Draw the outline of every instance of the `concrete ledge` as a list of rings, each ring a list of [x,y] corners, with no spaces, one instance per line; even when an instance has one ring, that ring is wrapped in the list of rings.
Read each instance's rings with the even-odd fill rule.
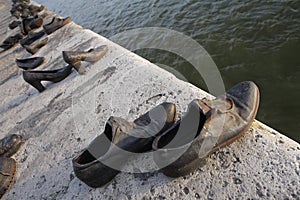
[[[72,158],[90,143],[101,132],[106,121],[111,115],[123,117],[130,121],[137,117],[161,102],[168,101],[176,104],[180,112],[185,112],[188,103],[195,98],[212,98],[212,96],[188,83],[179,80],[171,74],[103,37],[81,27],[72,22],[49,36],[49,44],[38,52],[35,56],[44,56],[47,62],[39,69],[53,69],[62,67],[66,65],[63,60],[61,50],[84,50],[105,44],[109,46],[109,51],[105,57],[93,65],[87,64],[88,73],[82,77],[74,71],[67,79],[59,83],[46,85],[47,89],[44,93],[39,93],[22,79],[20,71],[14,63],[16,57],[29,57],[29,54],[18,45],[10,50],[0,54],[0,92],[0,133],[1,138],[8,134],[14,133],[23,135],[27,140],[20,150],[14,157],[18,163],[18,168],[12,188],[5,194],[4,199],[135,199],[256,199],[300,199],[300,145],[256,120],[246,135],[233,144],[217,152],[208,158],[206,165],[189,176],[173,179],[168,178],[160,173],[137,174],[121,173],[109,184],[105,188],[92,189],[80,182],[74,175],[71,163]],[[0,13],[0,43],[8,35],[7,25],[13,19],[9,17],[10,2],[0,0],[0,10],[2,2],[4,6]],[[49,21],[54,14],[48,11],[49,16],[45,19]]]

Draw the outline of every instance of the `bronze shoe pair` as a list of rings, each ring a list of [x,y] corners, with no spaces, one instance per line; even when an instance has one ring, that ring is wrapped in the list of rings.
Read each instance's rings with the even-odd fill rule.
[[[85,68],[81,65],[81,61],[92,62],[90,63],[96,62],[102,58],[106,53],[108,50],[108,49],[107,45],[103,45],[96,48],[93,48],[87,51],[64,51],[62,52],[64,60],[67,63],[74,66],[74,67],[80,75],[81,74],[85,74],[86,72]]]
[[[247,131],[255,117],[258,109],[259,101],[259,91],[256,85],[250,81],[240,83],[229,90],[223,95],[211,101],[205,99],[201,100],[197,99],[191,102],[189,106],[188,111],[182,118],[175,123],[176,109],[174,104],[165,103],[164,107],[168,117],[168,126],[164,126],[164,129],[160,129],[155,133],[150,134],[156,137],[150,140],[143,137],[149,131],[156,131],[151,127],[135,130],[134,125],[130,125],[120,122],[116,122],[115,118],[111,118],[107,124],[104,133],[97,137],[85,151],[73,159],[73,165],[74,171],[77,177],[91,187],[101,187],[110,181],[119,171],[112,168],[105,161],[110,159],[120,165],[128,160],[117,153],[122,152],[115,149],[115,145],[123,150],[134,152],[145,152],[152,149],[154,152],[154,161],[164,174],[171,177],[177,177],[186,175],[196,170],[205,160],[208,155],[225,146],[230,144],[240,137]],[[151,120],[162,124],[167,122],[156,114],[151,117]],[[138,135],[133,139],[129,134],[133,129]],[[152,148],[143,148],[152,142]],[[103,143],[108,137],[111,144]],[[166,128],[172,124],[171,128]]]
[[[16,162],[13,158],[9,158],[17,152],[20,147],[24,142],[23,138],[21,136],[13,134],[13,135],[6,136],[6,137],[0,140],[0,199],[10,187],[13,183],[14,175],[16,171]]]

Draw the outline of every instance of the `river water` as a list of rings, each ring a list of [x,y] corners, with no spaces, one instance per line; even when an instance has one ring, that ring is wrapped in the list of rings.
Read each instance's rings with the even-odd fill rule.
[[[246,80],[252,80],[261,88],[261,105],[257,118],[291,138],[300,142],[300,39],[300,0],[291,1],[285,0],[242,0],[222,0],[218,1],[198,0],[150,0],[146,1],[138,0],[127,1],[123,0],[90,0],[86,1],[74,0],[37,0],[37,2],[43,4],[49,9],[63,16],[71,16],[75,22],[108,38],[118,33],[135,28],[148,27],[162,27],[178,31],[195,40],[207,50],[217,65],[227,89],[239,82]],[[169,66],[182,74],[191,83],[203,89],[207,89],[203,80],[193,71],[193,67],[183,59],[176,55],[162,50],[145,49],[135,52],[154,63],[159,63]]]

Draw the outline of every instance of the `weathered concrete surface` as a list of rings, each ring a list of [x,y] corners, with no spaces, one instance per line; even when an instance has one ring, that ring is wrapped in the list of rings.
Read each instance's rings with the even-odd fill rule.
[[[75,24],[71,23],[49,36],[49,44],[38,52],[35,56],[45,56],[47,62],[39,69],[51,69],[64,67],[61,50],[84,50],[104,44],[108,45],[109,51],[105,57],[93,65],[87,64],[88,72],[85,76],[78,75],[75,71],[66,79],[60,83],[47,85],[47,90],[40,94],[32,87],[23,81],[20,71],[13,62],[16,57],[26,57],[30,56],[18,45],[12,49],[0,54],[0,69],[1,73],[0,86],[0,137],[13,133],[21,134],[26,138],[26,142],[14,157],[18,163],[18,168],[15,178],[15,183],[3,198],[10,199],[198,199],[245,199],[249,198],[278,199],[300,199],[300,145],[261,123],[256,121],[246,135],[230,146],[219,151],[209,157],[205,166],[188,176],[171,180],[160,173],[137,174],[121,173],[109,184],[105,188],[91,189],[76,178],[72,170],[71,159],[91,142],[97,135],[101,133],[106,120],[112,115],[119,116],[131,120],[163,101],[175,102],[179,111],[184,112],[188,103],[195,98],[211,97],[210,95],[188,83],[179,80],[172,75],[138,56],[100,36]],[[11,19],[8,15],[10,1],[0,0],[5,6],[1,8],[0,37],[1,43],[8,33],[7,26]],[[51,19],[47,16],[46,21]]]

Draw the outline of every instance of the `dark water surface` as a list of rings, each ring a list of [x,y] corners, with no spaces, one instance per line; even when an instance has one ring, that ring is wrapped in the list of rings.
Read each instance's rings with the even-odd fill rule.
[[[207,1],[185,0],[150,0],[146,1],[136,0],[127,1],[123,0],[91,0],[87,1],[71,0],[36,0],[51,10],[64,16],[71,16],[75,22],[108,38],[118,33],[135,28],[146,27],[163,27],[178,31],[194,39],[205,48],[212,57],[219,69],[227,90],[240,81],[253,80],[258,84],[261,90],[261,106],[257,118],[267,124],[299,142],[300,142],[300,21],[300,0],[291,1],[279,0],[266,1],[256,0],[245,0],[241,1],[235,0]],[[161,63],[172,67],[184,75],[188,81],[201,88],[207,89],[203,80],[193,71],[192,66],[180,57],[164,51],[146,49],[137,51],[138,54],[155,63]]]

